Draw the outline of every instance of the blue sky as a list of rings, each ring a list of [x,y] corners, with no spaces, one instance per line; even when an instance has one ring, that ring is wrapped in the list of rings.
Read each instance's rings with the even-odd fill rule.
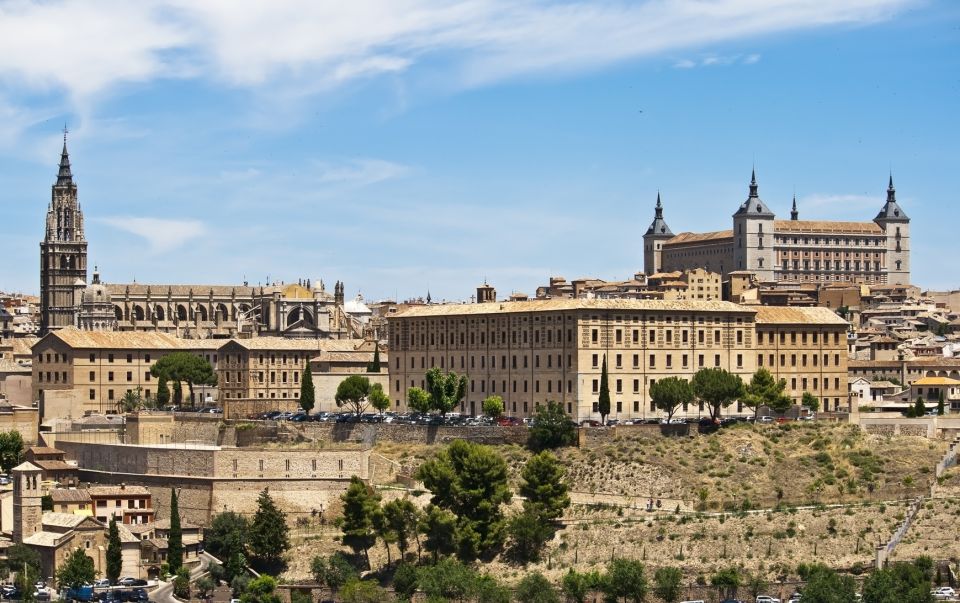
[[[433,294],[434,299],[466,299],[485,278],[501,293],[532,292],[552,275],[622,279],[642,269],[642,240],[659,189],[673,231],[729,229],[731,215],[746,195],[751,165],[756,165],[761,197],[784,218],[795,191],[804,219],[872,219],[883,204],[888,170],[892,168],[901,205],[912,219],[914,283],[926,288],[960,288],[960,271],[946,259],[955,247],[960,128],[960,3],[913,0],[767,0],[589,1],[419,0],[267,3],[181,0],[0,2],[0,249],[0,290],[37,292],[39,243],[65,122],[70,126],[69,148],[87,224],[90,258],[108,282],[240,283],[304,278],[345,281],[348,295],[361,291],[368,300]]]

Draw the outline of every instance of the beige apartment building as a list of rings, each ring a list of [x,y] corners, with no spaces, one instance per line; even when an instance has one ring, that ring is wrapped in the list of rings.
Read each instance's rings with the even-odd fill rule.
[[[425,371],[432,367],[467,375],[467,394],[458,411],[479,415],[483,398],[492,395],[502,396],[509,416],[530,416],[538,405],[550,400],[558,401],[574,419],[600,418],[597,409],[602,361],[607,358],[612,418],[643,419],[660,417],[650,400],[649,386],[657,380],[674,375],[689,379],[701,368],[719,367],[749,379],[759,362],[787,381],[791,396],[798,402],[804,390],[832,402],[846,395],[846,322],[827,310],[816,308],[756,308],[721,302],[602,299],[560,299],[535,301],[411,307],[389,318],[391,336],[390,395],[397,409],[406,409],[406,391],[411,387],[425,387]],[[687,408],[682,415],[695,416],[703,409]],[[818,354],[816,363],[809,357]]]
[[[74,327],[65,327],[50,332],[33,346],[33,398],[40,402],[41,417],[78,417],[87,412],[103,414],[115,412],[118,403],[127,391],[135,391],[139,388],[145,398],[156,397],[157,380],[150,374],[150,367],[162,357],[176,351],[192,351],[185,346],[185,341],[164,333],[91,331],[82,331]],[[201,346],[200,354],[209,343],[203,340],[191,340],[190,344]]]

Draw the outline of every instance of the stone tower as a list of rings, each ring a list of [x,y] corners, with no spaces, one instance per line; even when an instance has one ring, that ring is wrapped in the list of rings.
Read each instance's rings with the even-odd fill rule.
[[[644,272],[649,275],[662,271],[662,244],[674,236],[663,217],[663,210],[659,191],[655,207],[655,216],[653,221],[643,237],[644,245]]]
[[[886,267],[888,275],[887,283],[895,285],[908,285],[910,281],[910,252],[909,219],[897,203],[891,173],[888,186],[886,203],[874,220],[884,231],[886,235]]]
[[[77,197],[77,188],[72,176],[65,135],[57,180],[52,189],[52,198],[47,210],[45,235],[41,245],[41,335],[57,329],[75,324],[75,302],[78,290],[85,286],[87,271],[87,243],[84,236],[83,216]]]
[[[28,537],[40,531],[42,520],[42,498],[41,481],[42,469],[29,462],[25,462],[12,469],[14,493],[13,508],[13,543],[22,543],[23,539]]]
[[[761,282],[774,280],[774,227],[775,215],[759,197],[757,183],[754,170],[751,177],[748,199],[744,202],[733,216],[734,247],[733,252],[733,266],[728,270],[747,270],[755,273]]]

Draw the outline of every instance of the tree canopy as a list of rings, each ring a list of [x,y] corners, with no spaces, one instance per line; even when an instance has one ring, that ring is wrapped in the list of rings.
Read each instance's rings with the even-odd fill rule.
[[[385,392],[381,383],[372,383],[368,397],[370,403],[378,412],[382,413],[390,408],[390,401],[389,397]]]
[[[407,392],[407,403],[409,408],[417,412],[426,413],[430,412],[431,406],[430,396],[424,389],[417,387],[410,387]]]
[[[606,355],[604,354],[603,358],[599,388],[598,405],[598,411],[601,416],[601,422],[605,424],[607,415],[609,416],[611,409],[611,404],[608,379],[608,375]]]
[[[357,415],[361,414],[366,408],[371,385],[369,379],[361,375],[351,375],[342,381],[338,386],[335,396],[335,401],[338,407],[346,406]]]
[[[439,412],[442,416],[454,409],[465,396],[467,380],[465,376],[459,375],[451,371],[445,374],[438,368],[434,367],[428,370],[425,375],[427,390],[430,397],[430,402],[431,409]]]
[[[656,408],[667,414],[668,422],[681,406],[692,403],[695,398],[692,386],[687,380],[676,377],[668,377],[658,380],[650,385],[650,396]]]
[[[643,564],[639,561],[620,558],[615,558],[609,563],[601,581],[601,590],[607,595],[608,599],[617,600],[622,599],[634,603],[640,603],[644,601],[648,591],[648,585]]]
[[[801,401],[801,405],[806,408],[811,412],[816,412],[819,410],[820,402],[816,396],[809,392],[804,391],[802,395]]]
[[[122,545],[115,517],[111,517],[108,528],[108,544],[106,554],[106,577],[112,584],[116,584],[120,577],[122,570]]]
[[[535,571],[524,576],[517,585],[515,591],[515,600],[519,603],[560,603],[560,599],[553,584],[541,573]]]
[[[56,572],[56,577],[58,584],[72,588],[78,588],[83,585],[92,583],[96,575],[94,561],[91,557],[86,554],[83,548],[75,548],[67,557],[65,562]]]
[[[791,398],[784,393],[786,386],[786,379],[776,380],[770,371],[762,367],[753,374],[750,382],[744,387],[744,394],[740,399],[743,404],[749,408],[753,409],[756,416],[763,405],[777,413],[782,413],[789,409],[792,403]]]
[[[285,515],[276,505],[269,493],[268,489],[265,488],[258,497],[258,507],[249,530],[249,547],[255,557],[268,565],[275,566],[281,563],[284,552],[290,548],[287,525]]]
[[[502,397],[497,395],[491,395],[484,399],[482,405],[482,409],[484,414],[489,417],[495,419],[501,416],[504,412],[504,402]]]
[[[525,464],[521,474],[522,481],[518,493],[525,498],[523,505],[524,509],[534,514],[545,522],[555,521],[561,517],[564,511],[570,504],[565,469],[556,456],[546,450],[530,457]]]
[[[682,592],[682,583],[683,575],[681,570],[675,567],[662,567],[657,569],[654,575],[654,591],[655,595],[666,603],[675,603],[680,599]]]
[[[181,521],[179,512],[178,499],[176,488],[171,488],[170,511],[170,527],[168,541],[168,549],[167,560],[171,573],[177,573],[183,564],[183,555],[184,551],[182,539]]]
[[[809,571],[806,585],[803,590],[803,601],[811,603],[844,603],[855,600],[857,590],[855,580],[849,576],[842,576],[835,571],[823,565],[815,564]]]
[[[736,400],[744,395],[744,385],[740,377],[721,368],[705,368],[699,370],[694,376],[691,384],[696,397],[709,406],[711,418],[715,420],[720,418],[721,409],[726,407]]]
[[[508,503],[512,497],[508,484],[508,470],[504,459],[492,448],[463,440],[455,440],[434,458],[422,464],[415,474],[432,493],[432,503],[441,508],[449,510],[457,517],[457,540],[461,555],[468,559],[477,557],[482,552],[493,554],[503,541],[502,529],[503,525],[502,505]]]
[[[863,603],[929,603],[933,601],[933,597],[930,591],[930,579],[916,562],[910,563],[902,562],[893,564],[886,568],[876,570],[869,575],[864,582],[862,590]]]
[[[179,351],[167,355],[155,362],[150,369],[151,375],[163,381],[174,381],[175,393],[181,382],[186,382],[193,398],[194,385],[202,385],[213,386],[217,385],[217,377],[210,362],[201,357],[189,352]],[[175,398],[174,403],[180,404],[181,400]]]
[[[576,425],[564,411],[560,403],[553,401],[548,401],[545,405],[541,405],[537,408],[531,425],[528,431],[528,447],[536,451],[573,445],[576,440]]]
[[[316,582],[325,586],[335,593],[352,578],[357,577],[357,572],[344,555],[338,551],[326,557],[320,556],[313,557],[311,564],[311,572]]]
[[[313,381],[311,368],[308,361],[301,377],[299,402],[302,409],[307,413],[311,412],[315,405],[315,385]]]
[[[5,474],[9,474],[13,467],[17,466],[23,461],[24,443],[22,436],[19,431],[13,430],[5,432],[0,432],[0,468]]]
[[[369,566],[369,550],[375,543],[377,538],[376,525],[380,511],[380,496],[360,478],[352,475],[348,488],[341,496],[344,507],[340,525],[343,535],[343,543],[353,549],[356,554],[363,553]]]

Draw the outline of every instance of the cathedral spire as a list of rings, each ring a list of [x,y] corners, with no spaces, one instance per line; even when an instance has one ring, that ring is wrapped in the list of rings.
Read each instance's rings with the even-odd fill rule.
[[[755,174],[755,168],[752,169],[751,179],[749,187],[749,198],[758,198],[758,186]]]
[[[645,236],[649,235],[658,236],[664,238],[669,238],[673,237],[673,234],[663,217],[663,206],[662,206],[660,193],[658,190],[657,199],[655,206],[655,216],[653,221],[647,230]]]
[[[887,203],[896,203],[895,193],[895,189],[892,177],[892,171],[889,177],[889,182],[887,192]]]
[[[886,202],[874,221],[897,221],[908,222],[909,219],[897,203],[896,196],[896,192],[891,173],[889,177]]]
[[[798,212],[795,193],[793,199],[793,201],[791,213],[791,220],[793,221],[797,221],[798,219]]]
[[[68,130],[65,125],[63,132],[63,145],[57,181],[57,186],[68,186],[73,185],[72,175],[68,150],[66,141]]]

